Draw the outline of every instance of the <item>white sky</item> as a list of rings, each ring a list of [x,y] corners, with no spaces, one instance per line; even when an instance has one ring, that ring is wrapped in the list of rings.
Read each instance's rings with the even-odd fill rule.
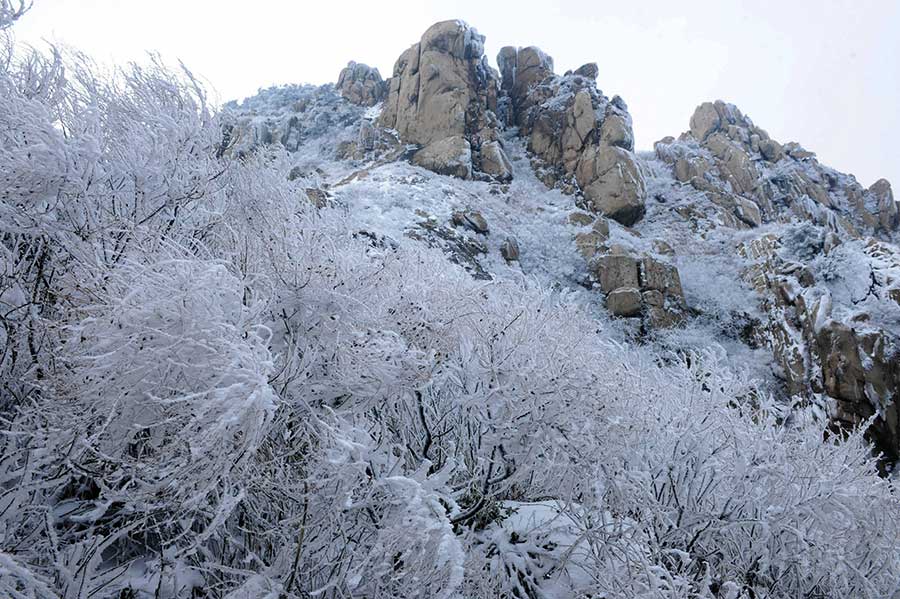
[[[638,149],[650,149],[654,140],[683,132],[696,105],[715,98],[733,102],[778,141],[798,141],[836,169],[855,174],[865,186],[884,176],[900,190],[900,158],[892,142],[900,138],[900,0],[644,0],[535,2],[526,0],[504,3],[487,0],[369,2],[360,0],[238,1],[226,0],[35,0],[35,8],[15,26],[18,40],[38,43],[43,39],[73,46],[101,60],[120,62],[142,57],[144,50],[156,50],[169,58],[179,58],[215,88],[221,101],[252,95],[257,88],[279,83],[334,82],[348,59],[376,66],[387,78],[397,57],[435,21],[462,18],[487,36],[486,51],[492,63],[503,45],[537,45],[552,56],[558,73],[594,60],[599,66],[598,86],[608,95],[620,94],[630,106]]]

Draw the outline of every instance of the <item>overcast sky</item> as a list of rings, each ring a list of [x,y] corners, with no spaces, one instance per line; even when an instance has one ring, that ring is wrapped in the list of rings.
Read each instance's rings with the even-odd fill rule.
[[[654,140],[685,131],[694,108],[703,100],[722,99],[732,102],[780,142],[795,140],[819,154],[820,160],[842,171],[853,173],[866,186],[885,176],[900,190],[900,157],[893,142],[900,139],[900,0],[688,0],[497,2],[491,0],[386,2],[347,0],[284,1],[178,0],[35,0],[35,8],[15,27],[18,40],[36,43],[45,40],[72,45],[102,60],[121,62],[141,57],[145,50],[156,50],[170,58],[179,58],[215,88],[221,101],[252,95],[257,88],[280,83],[333,83],[348,59],[376,66],[387,78],[397,57],[435,21],[462,18],[487,36],[486,51],[492,64],[503,45],[538,45],[554,58],[557,73],[591,61],[599,63],[598,85],[607,95],[620,94],[630,106],[638,149],[650,149]]]

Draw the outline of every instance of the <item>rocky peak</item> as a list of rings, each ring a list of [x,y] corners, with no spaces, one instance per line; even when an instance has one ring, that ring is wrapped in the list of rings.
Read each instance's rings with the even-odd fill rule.
[[[900,219],[887,182],[878,182],[866,191],[851,175],[842,174],[819,163],[815,155],[796,143],[781,144],[756,125],[735,106],[720,100],[701,104],[690,118],[689,130],[678,139],[666,138],[655,144],[657,157],[672,165],[676,179],[702,192],[719,209],[722,221],[739,229],[771,222],[788,222],[797,218],[839,228],[845,234],[858,239],[865,230],[876,234],[894,231],[900,224]]]
[[[503,47],[497,57],[500,74],[489,67],[483,52],[484,37],[460,20],[437,23],[397,59],[379,125],[396,131],[402,141],[421,146],[412,162],[433,171],[465,178],[511,179],[512,172],[499,132],[501,125],[517,125],[519,135],[526,138],[542,180],[550,186],[560,185],[566,191],[578,193],[585,208],[629,225],[642,218],[645,190],[641,173],[634,158],[631,119],[622,98],[609,99],[596,87],[597,65],[591,62],[561,77],[553,72],[553,59],[538,47]]]
[[[562,184],[564,189],[578,191],[586,209],[631,226],[643,216],[645,191],[642,177],[634,158],[631,119],[624,101],[617,96],[610,100],[597,88],[596,79],[599,69],[593,62],[560,76],[553,73],[553,59],[536,46],[522,48],[504,47],[497,56],[502,78],[501,89],[509,99],[510,110],[507,120],[519,128],[519,134],[528,139],[528,148],[536,157],[536,167],[545,183],[551,186]]]
[[[728,131],[730,127],[746,130],[750,134],[756,134],[767,140],[769,136],[762,130],[755,127],[750,119],[744,116],[736,106],[719,100],[713,102],[705,102],[696,109],[690,120],[690,134],[701,143],[707,140],[711,134],[721,131]]]
[[[370,67],[364,64],[350,61],[347,66],[340,72],[337,83],[337,87],[342,97],[354,104],[362,106],[374,106],[383,100],[387,91],[387,87],[377,68]]]
[[[579,76],[585,77],[592,80],[596,80],[599,75],[599,68],[597,64],[592,62],[583,65],[573,71],[567,71],[565,75],[573,74]]]
[[[395,64],[392,78],[388,81],[389,91],[379,122],[382,126],[396,130],[403,141],[423,146],[414,161],[429,169],[469,178],[474,173],[482,172],[482,151],[489,156],[486,174],[508,179],[510,172],[503,172],[507,160],[498,142],[496,110],[499,81],[497,74],[488,66],[483,51],[484,36],[461,20],[439,22],[430,27],[418,42],[403,53]]]
[[[868,188],[867,192],[872,201],[870,204],[870,213],[878,215],[879,220],[878,225],[881,229],[889,231],[898,229],[900,226],[900,207],[894,198],[891,186],[887,180],[882,178],[877,181]]]
[[[497,63],[500,70],[501,79],[501,88],[511,100],[513,117],[510,122],[520,124],[515,115],[524,114],[526,108],[524,104],[528,99],[532,87],[549,77],[554,76],[553,65],[553,59],[539,48],[532,46],[524,48],[517,48],[508,46],[501,49],[497,57]]]
[[[814,154],[795,142],[780,144],[733,105],[720,101],[702,103],[690,118],[689,129],[678,140],[668,137],[655,144],[656,157],[670,167],[673,178],[682,184],[690,201],[677,210],[695,226],[708,213],[716,224],[743,230],[768,225],[766,233],[738,244],[738,254],[749,263],[742,275],[759,295],[763,317],[745,333],[772,352],[787,396],[803,402],[825,397],[829,415],[837,426],[856,426],[872,418],[869,436],[892,462],[900,453],[900,418],[896,407],[900,397],[900,382],[895,364],[900,363],[900,337],[896,328],[900,280],[900,255],[891,243],[900,220],[889,182],[881,179],[866,190],[851,176],[822,165]]]

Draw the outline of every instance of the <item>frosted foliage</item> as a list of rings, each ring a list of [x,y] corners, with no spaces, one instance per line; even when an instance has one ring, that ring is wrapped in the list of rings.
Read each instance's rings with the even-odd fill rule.
[[[900,591],[900,509],[892,480],[880,478],[861,433],[824,440],[820,423],[802,409],[787,419],[758,386],[727,363],[717,348],[663,355],[657,346],[620,345],[611,338],[614,327],[586,306],[585,294],[559,291],[586,266],[570,254],[567,196],[540,192],[532,176],[516,177],[522,213],[505,221],[483,182],[447,183],[406,165],[393,165],[334,192],[339,201],[317,209],[306,199],[315,175],[288,176],[297,162],[275,147],[237,158],[221,154],[222,122],[189,72],[169,69],[157,61],[105,75],[79,55],[50,52],[49,56],[22,54],[0,64],[0,485],[0,596],[14,598],[211,598],[578,597],[890,597]],[[492,280],[477,280],[441,252],[409,238],[386,202],[416,206],[407,181],[422,188],[422,205],[437,215],[480,200],[495,232],[517,231],[525,252],[545,241],[544,253],[523,254],[524,271],[489,258]],[[705,278],[688,270],[687,287],[699,294]],[[528,167],[523,148],[511,147],[515,168]],[[268,93],[278,105],[291,101],[296,90]],[[381,234],[360,231],[387,222]]]
[[[28,0],[0,0],[0,30],[8,28],[26,12],[30,9],[32,3]]]
[[[138,464],[130,466],[141,472],[142,484],[132,486],[143,495],[173,494],[188,509],[235,465],[231,460],[221,461],[222,455],[246,457],[261,441],[275,408],[275,395],[267,381],[273,370],[272,358],[266,346],[268,330],[253,324],[252,313],[242,302],[243,287],[224,265],[177,257],[146,266],[124,264],[115,274],[125,280],[119,289],[106,288],[111,297],[108,303],[84,306],[85,317],[66,331],[66,343],[58,357],[68,366],[60,380],[63,389],[80,389],[70,408],[79,413],[97,412],[96,421],[104,423],[79,442],[106,459],[138,458]],[[85,405],[78,404],[78,398],[91,398]]]

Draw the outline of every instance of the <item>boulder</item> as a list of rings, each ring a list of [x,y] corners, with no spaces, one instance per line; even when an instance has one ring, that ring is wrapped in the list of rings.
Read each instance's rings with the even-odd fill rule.
[[[880,179],[866,190],[874,199],[874,208],[878,218],[878,225],[885,230],[890,231],[897,229],[900,224],[900,208],[894,198],[890,183],[885,179]]]
[[[460,212],[454,212],[451,219],[454,225],[463,227],[480,234],[488,235],[489,228],[486,220],[479,211],[467,210]]]
[[[750,156],[741,145],[731,140],[725,135],[721,133],[713,133],[706,141],[705,145],[717,160],[717,164],[720,174],[724,180],[730,183],[735,193],[742,194],[751,194],[759,184],[759,173],[754,165]]]
[[[792,158],[799,161],[804,161],[813,159],[817,156],[815,153],[807,150],[798,143],[794,142],[789,142],[783,146],[783,150]]]
[[[363,153],[371,151],[375,149],[377,139],[378,135],[376,130],[369,120],[363,119],[360,124],[360,128],[358,132],[357,141],[357,148],[359,152]]]
[[[387,93],[387,85],[383,80],[377,68],[373,68],[361,63],[350,61],[347,66],[340,73],[338,78],[337,87],[342,97],[354,104],[365,106],[374,106],[383,100]]]
[[[777,142],[771,139],[763,140],[758,142],[758,150],[765,160],[775,163],[782,159],[784,155],[784,151],[781,145]]]
[[[634,146],[634,142],[630,118],[627,113],[623,114],[618,111],[608,111],[600,129],[600,141],[608,145],[620,147],[629,151],[633,150]]]
[[[575,246],[584,259],[590,261],[599,254],[604,253],[609,249],[606,244],[609,237],[609,221],[602,217],[593,220],[593,216],[585,224],[594,223],[589,232],[583,231],[575,234]],[[580,220],[580,215],[585,214],[581,212],[575,212],[568,216],[571,223],[573,215]]]
[[[685,318],[684,311],[681,305],[677,303],[673,308],[662,293],[654,290],[642,292],[642,297],[645,307],[646,324],[651,328],[656,329],[662,329],[675,327],[683,323]]]
[[[590,261],[598,255],[606,252],[607,248],[604,238],[594,231],[588,232],[580,232],[575,235],[575,242],[576,248],[585,260]]]
[[[640,267],[640,288],[643,290],[650,290],[657,291],[664,295],[671,295],[683,297],[683,292],[678,271],[675,266],[661,262],[650,257],[645,257],[641,260]]]
[[[595,81],[597,69],[593,62],[563,76],[554,75],[552,59],[536,47],[520,48],[504,47],[497,58],[501,74],[501,93],[506,93],[512,107],[511,121],[519,127],[519,134],[527,138],[527,148],[535,157],[534,165],[545,184],[584,194],[584,206],[595,212],[611,217],[626,225],[634,224],[644,213],[645,186],[633,154],[634,141],[631,120],[625,102],[617,96],[610,100],[599,91]]]
[[[519,261],[519,247],[517,241],[514,237],[507,237],[501,245],[500,250],[502,257],[508,262]]]
[[[705,102],[696,109],[690,120],[690,134],[697,140],[701,142],[705,141],[709,135],[718,130],[721,125],[721,120],[718,112],[712,102]]]
[[[759,207],[754,201],[741,197],[737,197],[736,202],[738,213],[738,217],[743,221],[752,227],[759,227],[762,223],[762,219]]]
[[[644,197],[645,193],[644,182],[632,153],[617,147],[601,145],[589,147],[581,157],[576,173],[576,177],[583,190],[586,208],[613,219],[626,226],[634,225],[645,213]]]
[[[468,140],[461,135],[454,136],[440,139],[426,146],[415,153],[412,159],[413,164],[443,175],[450,175],[465,179],[470,179],[472,175],[472,158],[471,147]]]
[[[604,293],[610,293],[616,289],[625,287],[630,288],[639,288],[639,264],[637,259],[631,256],[610,254],[602,256],[592,264],[592,268],[600,283],[601,288]]]
[[[712,164],[703,156],[682,156],[675,159],[674,168],[675,178],[680,182],[687,183],[692,181],[696,178],[704,179],[707,172],[712,168]]]
[[[501,90],[510,95],[514,85],[517,65],[518,48],[511,46],[504,46],[498,54],[497,61],[501,83]]]
[[[666,328],[679,325],[684,321],[687,312],[679,274],[675,266],[660,261],[648,255],[637,257],[628,254],[626,249],[614,245],[609,253],[602,255],[591,262],[592,273],[600,283],[601,290],[607,294],[607,309],[616,316],[644,316],[644,326],[652,328]]]
[[[575,244],[579,252],[586,260],[590,261],[598,255],[605,252],[609,249],[606,244],[609,237],[609,222],[604,218],[600,217],[595,220],[589,214],[575,212],[569,216],[570,222],[573,222],[573,218],[583,226],[593,223],[591,231],[587,232],[582,231],[575,235]]]
[[[517,48],[507,46],[501,49],[497,57],[501,78],[501,88],[510,96],[513,106],[513,111],[516,116],[514,122],[519,125],[518,115],[523,116],[528,104],[532,87],[549,77],[553,76],[553,59],[535,46]]]
[[[615,316],[624,317],[632,317],[640,315],[642,307],[642,299],[640,291],[635,288],[619,288],[609,293],[606,300],[607,309]]]
[[[609,221],[605,218],[601,217],[597,217],[594,221],[592,227],[592,231],[599,235],[604,241],[609,238],[610,232]]]
[[[480,171],[500,181],[508,181],[512,179],[512,166],[502,148],[499,141],[490,141],[481,145],[480,154]]]
[[[574,74],[580,76],[593,80],[596,80],[599,74],[599,69],[597,63],[591,62],[583,65],[574,71]]]
[[[694,139],[701,143],[705,142],[713,133],[720,133],[743,146],[749,151],[752,146],[751,137],[756,136],[756,145],[769,138],[768,134],[754,125],[735,105],[716,100],[715,102],[706,102],[698,106],[691,118],[689,132]]]

